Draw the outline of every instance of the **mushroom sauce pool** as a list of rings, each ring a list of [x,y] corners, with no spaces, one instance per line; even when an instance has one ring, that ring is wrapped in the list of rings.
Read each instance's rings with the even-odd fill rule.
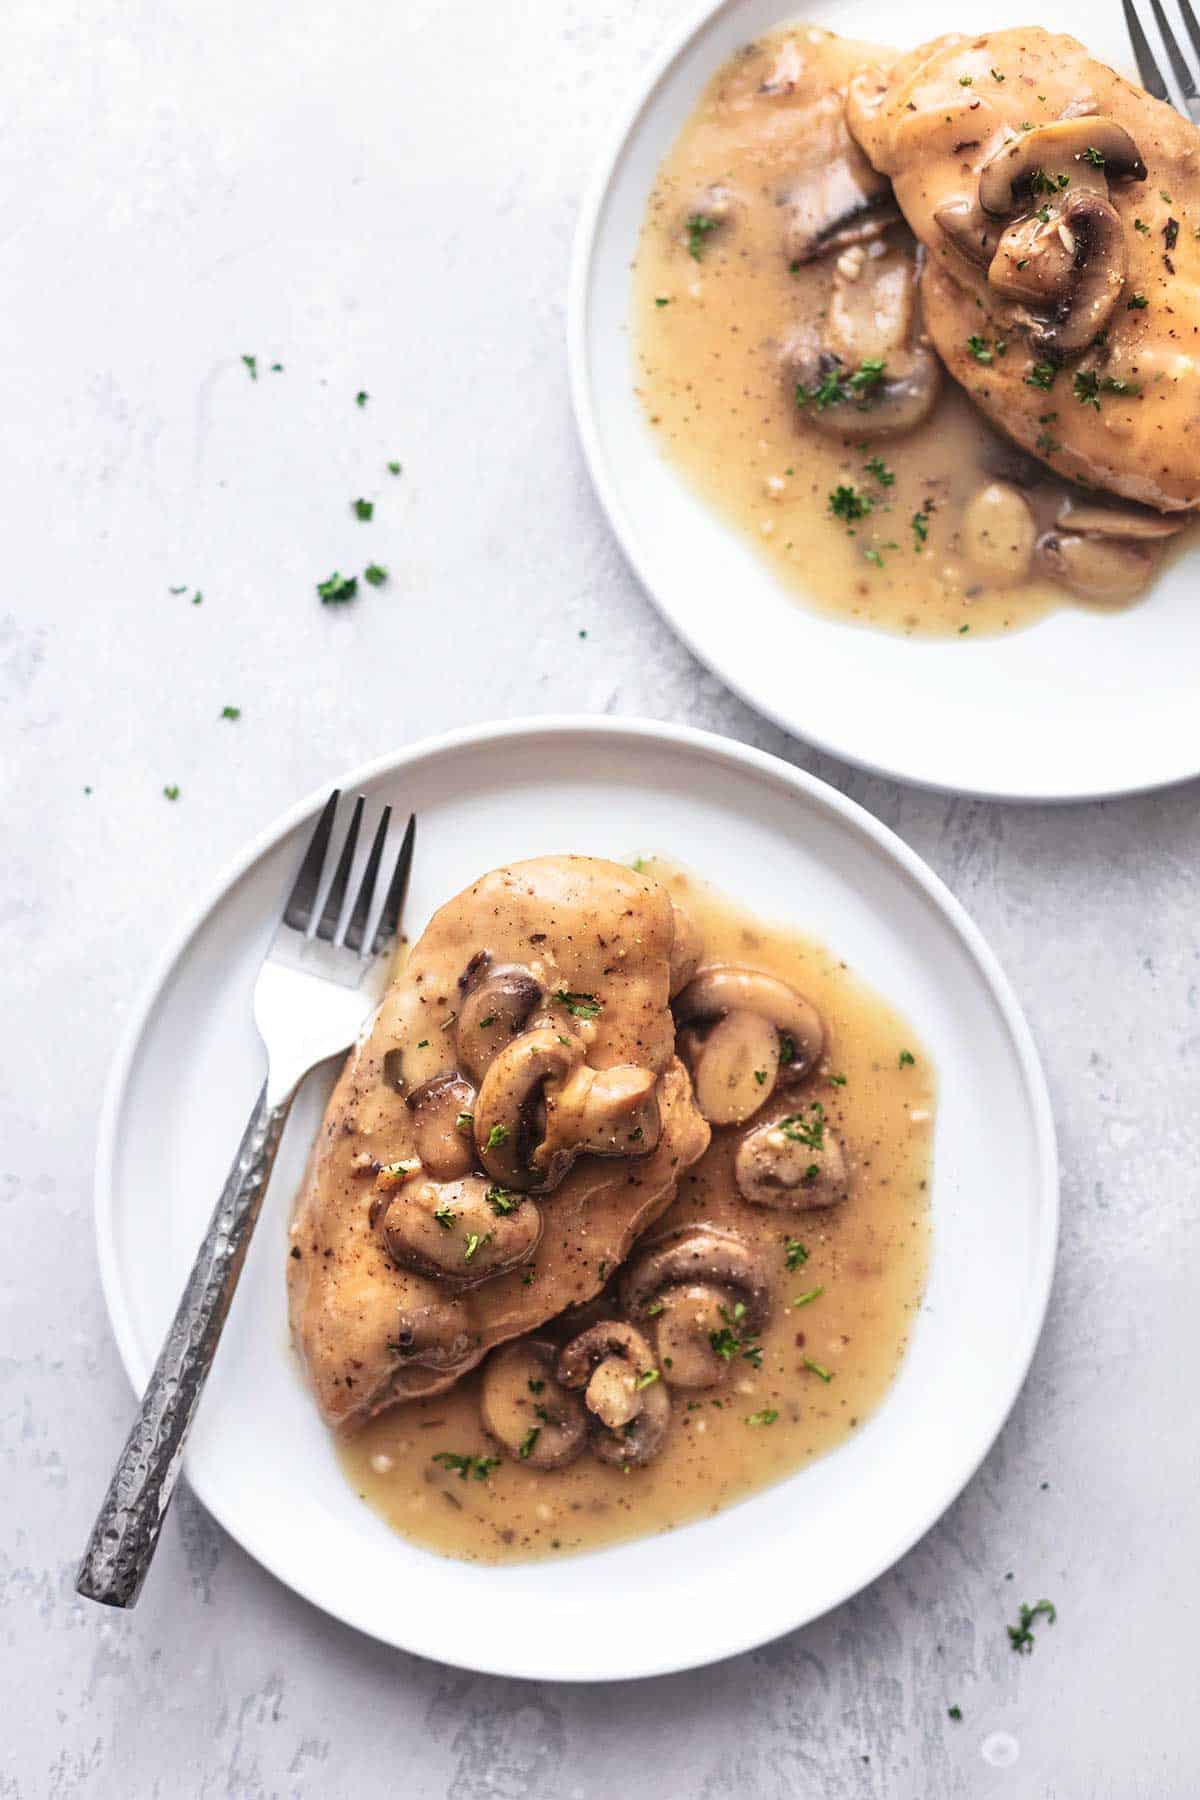
[[[699,928],[704,965],[738,965],[784,981],[815,1008],[825,1028],[821,1054],[799,1084],[763,1116],[780,1120],[813,1185],[798,1205],[749,1204],[739,1192],[734,1160],[760,1118],[714,1128],[710,1148],[681,1178],[675,1200],[597,1297],[500,1350],[445,1392],[388,1408],[338,1446],[344,1470],[358,1494],[400,1534],[423,1547],[470,1562],[503,1563],[574,1553],[670,1529],[719,1511],[836,1448],[868,1421],[897,1373],[924,1289],[929,1255],[929,1192],[936,1084],[931,1062],[911,1027],[825,948],[788,928],[760,922],[675,865],[655,857],[637,865],[664,885]],[[733,1238],[761,1276],[761,1289],[701,1320],[702,1353],[716,1356],[716,1382],[704,1388],[678,1389],[659,1333],[660,1372],[635,1362],[638,1383],[656,1398],[666,1439],[643,1467],[585,1452],[563,1467],[538,1467],[485,1430],[480,1409],[492,1365],[515,1371],[516,1389],[506,1409],[528,1414],[521,1448],[556,1429],[553,1371],[560,1349],[600,1322],[622,1320],[631,1280],[659,1243],[702,1226],[718,1239]],[[639,1324],[648,1336],[663,1322],[665,1302],[646,1284]],[[837,1144],[835,1188],[818,1192],[831,1160]]]
[[[660,449],[711,507],[744,535],[799,600],[845,620],[906,635],[976,636],[1013,631],[1066,604],[1121,606],[1144,592],[1182,523],[1137,507],[1089,521],[1098,495],[1073,484],[991,428],[960,386],[946,376],[923,330],[918,281],[926,254],[898,213],[887,178],[876,173],[845,127],[845,90],[856,69],[894,63],[898,53],[814,28],[771,34],[739,50],[715,75],[660,168],[649,200],[634,267],[633,334],[637,393]],[[1078,426],[1080,391],[1047,362],[1028,378],[1046,383],[1037,444],[1053,455],[1063,406]],[[982,313],[966,319],[962,336],[979,366],[1028,356],[1023,342],[990,335]],[[1101,416],[1097,393],[1086,416],[1100,433],[1117,427],[1110,408]],[[1065,574],[1059,547],[1065,532],[1077,565]]]

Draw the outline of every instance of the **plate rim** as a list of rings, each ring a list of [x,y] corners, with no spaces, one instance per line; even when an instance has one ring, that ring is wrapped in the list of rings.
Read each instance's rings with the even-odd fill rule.
[[[732,765],[823,808],[896,865],[952,927],[984,980],[1010,1039],[1029,1109],[1043,1227],[1039,1236],[1024,1336],[1010,1365],[1005,1397],[977,1457],[953,1479],[916,1531],[905,1531],[821,1612],[799,1616],[778,1630],[732,1630],[723,1647],[682,1660],[670,1655],[634,1668],[586,1675],[560,1673],[553,1665],[509,1667],[494,1659],[465,1657],[445,1665],[508,1678],[561,1682],[645,1679],[715,1664],[814,1622],[879,1579],[934,1527],[976,1474],[1004,1427],[1026,1379],[1044,1325],[1056,1264],[1060,1224],[1059,1164],[1053,1111],[1046,1078],[1029,1023],[998,958],[963,905],[931,867],[891,828],[829,783],[763,750],[699,728],[640,717],[572,713],[487,721],[428,736],[355,766],[339,779],[322,783],[273,819],[225,864],[158,955],[122,1029],[104,1090],[94,1162],[94,1228],[102,1294],[118,1354],[135,1397],[140,1397],[149,1373],[142,1361],[119,1267],[114,1226],[117,1148],[131,1080],[143,1037],[175,972],[194,940],[236,885],[289,834],[320,810],[333,784],[345,792],[458,751],[510,740],[564,739],[583,734],[647,743]],[[195,1496],[233,1541],[281,1584],[324,1613],[372,1639],[428,1660],[441,1661],[324,1592],[306,1567],[286,1569],[270,1543],[248,1543],[220,1499],[210,1498],[205,1480],[194,1480],[186,1453],[183,1471]]]
[[[747,0],[701,0],[633,79],[586,184],[574,232],[566,289],[565,337],[571,405],[584,462],[606,520],[622,554],[654,608],[690,652],[748,707],[795,739],[843,763],[881,777],[931,792],[984,799],[1005,804],[1069,805],[1166,791],[1200,777],[1200,764],[1178,773],[1120,783],[1078,784],[1068,790],[1014,788],[972,781],[968,785],[873,760],[792,718],[713,660],[683,611],[661,593],[646,572],[633,529],[610,477],[601,445],[589,367],[591,278],[601,217],[629,138],[672,68],[699,35],[724,14],[735,12]],[[777,28],[806,19],[811,0],[793,0],[793,11],[781,0]]]

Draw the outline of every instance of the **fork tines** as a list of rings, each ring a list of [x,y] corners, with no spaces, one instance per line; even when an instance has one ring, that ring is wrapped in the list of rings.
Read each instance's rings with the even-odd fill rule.
[[[415,815],[410,815],[390,876],[373,937],[368,938],[368,926],[376,904],[392,812],[390,805],[383,808],[345,930],[339,934],[338,925],[344,910],[366,805],[364,795],[357,798],[319,917],[316,909],[336,821],[340,790],[334,790],[321,812],[283,912],[283,923],[292,929],[357,952],[363,959],[377,954],[396,933],[411,869],[415,837]]]
[[[1190,42],[1190,52],[1182,47],[1161,0],[1123,0],[1123,9],[1142,83],[1153,96],[1176,106],[1195,122],[1200,121],[1200,26],[1190,0],[1175,0],[1179,18]],[[1156,59],[1143,15],[1147,7],[1154,21],[1155,32],[1161,44],[1165,63],[1169,66],[1174,90],[1164,75],[1162,63]]]

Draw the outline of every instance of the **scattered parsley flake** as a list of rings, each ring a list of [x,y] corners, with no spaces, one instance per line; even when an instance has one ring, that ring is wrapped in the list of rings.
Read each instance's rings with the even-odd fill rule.
[[[1012,1649],[1019,1654],[1031,1654],[1035,1641],[1032,1630],[1033,1623],[1040,1616],[1045,1616],[1049,1625],[1056,1623],[1056,1607],[1044,1598],[1031,1606],[1023,1602],[1019,1608],[1019,1625],[1006,1627]]]
[[[1135,218],[1134,223],[1134,228],[1144,235],[1150,235],[1150,229],[1149,225],[1139,218]]]
[[[489,1150],[502,1146],[509,1139],[509,1129],[501,1123],[496,1123],[490,1129],[485,1148]]]
[[[821,1102],[814,1100],[807,1109],[811,1116],[807,1121],[803,1112],[788,1115],[779,1121],[778,1128],[786,1138],[816,1151],[824,1150],[825,1112]]]
[[[916,1060],[914,1055],[907,1049],[901,1049],[899,1053],[898,1062],[898,1067],[914,1066]]]
[[[794,1239],[787,1239],[785,1245],[785,1260],[787,1269],[793,1272],[807,1262],[809,1255],[807,1248],[801,1241]]]
[[[388,579],[388,571],[385,566],[372,562],[363,571],[364,578],[369,585],[376,587],[383,585]]]
[[[344,604],[354,600],[357,590],[357,578],[352,576],[344,577],[336,570],[326,580],[317,584],[317,592],[323,604]]]
[[[848,523],[862,519],[870,512],[873,502],[870,496],[862,493],[852,485],[840,483],[830,495],[828,503],[830,513]]]
[[[1005,75],[993,67],[989,71],[995,81],[1002,83],[1005,79]]]
[[[656,307],[661,308],[667,306],[669,303],[669,297],[661,296],[655,296],[655,303]]]
[[[1134,293],[1127,302],[1127,309],[1132,310],[1143,309],[1149,306],[1148,297],[1142,293]]]
[[[492,1234],[489,1232],[482,1235],[475,1233],[466,1234],[463,1260],[467,1262],[471,1261],[479,1249],[491,1241]]]
[[[833,1074],[827,1077],[830,1085],[837,1086],[845,1086],[847,1082],[847,1078],[845,1074]]]
[[[642,1390],[661,1379],[660,1371],[656,1368],[650,1368],[639,1373],[635,1383],[635,1390]]]
[[[520,1460],[528,1460],[534,1449],[539,1438],[541,1428],[536,1426],[529,1429],[520,1445],[518,1453]]]
[[[594,1020],[599,1016],[603,1003],[589,993],[578,993],[560,990],[554,994],[555,1001],[566,1008],[571,1015],[579,1019]]]
[[[755,1082],[761,1086],[766,1082],[768,1074],[766,1069],[753,1071]]]
[[[233,705],[225,705],[222,709],[220,717],[227,720],[238,720],[241,716],[241,708]]]
[[[972,357],[978,362],[985,365],[991,364],[995,356],[988,339],[977,335],[970,335],[967,340],[967,348]]]
[[[963,75],[958,78],[959,84],[965,87],[970,87],[973,83],[973,78],[968,75]]]
[[[689,255],[695,260],[701,261],[705,246],[705,238],[718,229],[719,221],[704,214],[698,212],[690,215],[687,220],[687,247]]]
[[[355,400],[355,404],[360,408],[365,407],[369,399],[369,393],[365,390],[361,390],[356,393]]]
[[[967,633],[971,630],[969,624],[963,624],[958,629],[958,634],[962,635]]]
[[[877,454],[864,464],[864,472],[870,475],[880,486],[889,487],[893,485],[896,478],[895,474]]]
[[[1179,228],[1179,221],[1170,217],[1163,228],[1163,234],[1166,251],[1173,250],[1178,240]]]
[[[438,1225],[443,1229],[448,1230],[452,1228],[454,1217],[453,1211],[447,1203],[442,1202],[435,1211],[433,1216]]]
[[[768,1426],[774,1423],[779,1416],[777,1408],[765,1408],[757,1412],[746,1416],[745,1423],[751,1426]]]
[[[818,1377],[823,1383],[828,1384],[833,1380],[833,1372],[807,1355],[803,1358],[803,1366]]]
[[[1048,392],[1052,387],[1058,372],[1056,365],[1046,361],[1040,361],[1032,364],[1025,384]]]
[[[178,785],[170,784],[163,787],[163,794],[168,800],[173,802],[178,800],[181,791]]]
[[[464,1110],[459,1112],[456,1118],[456,1128],[462,1131],[469,1131],[473,1128],[474,1116],[473,1112]]]
[[[480,1481],[486,1481],[493,1469],[499,1466],[500,1458],[456,1453],[443,1451],[434,1454],[430,1460],[443,1465],[447,1470],[458,1473],[460,1479],[465,1481],[469,1475]]]
[[[170,586],[168,590],[172,595],[182,595],[187,590],[187,584],[183,584],[178,586]]]
[[[818,1286],[798,1296],[791,1301],[792,1308],[800,1308],[814,1301],[823,1295],[825,1290],[823,1284]]]
[[[355,499],[352,503],[353,510],[357,519],[364,521],[370,521],[373,517],[374,503],[361,497]]]
[[[399,476],[402,472],[402,465],[400,461],[396,460],[389,460],[386,465],[388,472],[395,476]]]
[[[249,373],[250,377],[254,382],[258,380],[257,356],[248,354],[242,354],[241,359]]]
[[[914,535],[914,548],[916,552],[920,552],[928,537],[929,514],[922,510],[912,514],[911,525]]]
[[[956,1722],[961,1722],[963,1718],[962,1708],[956,1704],[948,1707],[947,1712],[950,1719]]]
[[[519,1199],[508,1190],[498,1184],[493,1184],[487,1191],[485,1197],[488,1204],[497,1216],[505,1216],[515,1211],[520,1203]]]

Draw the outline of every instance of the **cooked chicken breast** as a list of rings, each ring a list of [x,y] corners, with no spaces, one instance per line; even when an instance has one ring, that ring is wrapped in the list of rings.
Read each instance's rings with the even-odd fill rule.
[[[595,1294],[626,1254],[635,1236],[670,1203],[680,1174],[704,1152],[710,1136],[675,1050],[669,998],[676,925],[670,896],[659,883],[626,867],[584,857],[548,857],[493,871],[440,909],[422,935],[336,1085],[296,1207],[288,1266],[292,1332],[324,1418],[337,1427],[356,1424],[393,1401],[442,1390],[498,1345]]]
[[[1096,60],[1077,41],[1030,26],[977,37],[949,36],[919,48],[888,69],[864,69],[850,85],[847,122],[876,169],[890,176],[901,211],[929,253],[921,285],[926,327],[947,368],[993,421],[1060,474],[1169,512],[1200,505],[1200,131]]]

